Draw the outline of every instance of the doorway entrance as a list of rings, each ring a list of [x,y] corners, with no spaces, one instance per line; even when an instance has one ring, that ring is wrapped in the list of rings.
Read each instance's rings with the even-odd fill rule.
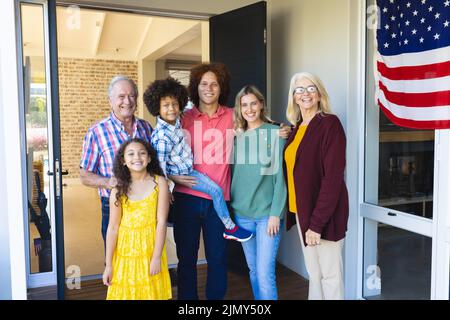
[[[29,220],[33,210],[38,210],[38,202],[31,204],[25,218],[28,229],[27,240],[29,287],[39,287],[58,284],[57,297],[63,298],[66,285],[76,289],[80,279],[98,278],[103,269],[103,245],[100,235],[100,202],[95,190],[82,186],[78,181],[77,175],[83,137],[90,125],[108,115],[107,87],[111,78],[117,74],[124,74],[135,80],[141,93],[151,81],[171,75],[185,79],[189,65],[208,60],[210,49],[214,54],[214,47],[206,48],[210,35],[207,21],[188,19],[165,18],[133,13],[59,6],[52,0],[25,0],[17,3],[20,12],[18,32],[21,39],[19,46],[23,58],[19,63],[25,72],[22,79],[24,98],[22,102],[24,125],[27,129],[27,139],[37,131],[45,133],[43,139],[47,146],[35,152],[36,138],[26,146],[29,159],[24,159],[24,176],[28,177],[24,184],[29,186],[28,200],[32,203],[33,195],[45,195],[47,204],[39,208],[38,217],[44,219],[44,210],[48,217],[47,230],[50,234],[50,245],[46,246],[48,268],[32,270],[32,252],[43,253],[45,236],[37,234]],[[265,78],[254,79],[256,73],[249,73],[232,81],[237,88],[245,84],[261,82],[265,91]],[[264,55],[252,68],[259,71],[266,70],[266,49],[261,53],[258,46],[253,56]],[[30,109],[31,87],[40,88],[41,97],[32,97],[40,103]],[[214,55],[232,69],[239,70],[239,61],[220,59],[220,55]],[[137,115],[154,123],[141,102]],[[30,121],[30,114],[35,117],[45,117],[37,126],[38,130],[33,130],[36,120]],[[39,34],[41,53],[37,43],[36,26],[43,27]],[[45,71],[44,78],[35,76],[39,67]],[[258,27],[257,40],[267,33]],[[33,167],[35,158],[41,160],[41,166]],[[234,10],[235,20],[240,18],[240,10]],[[39,184],[33,176],[40,177],[41,193],[38,188]],[[264,7],[265,22],[265,2],[256,5]],[[233,53],[242,57],[238,49]],[[249,25],[253,24],[251,20],[245,20]],[[244,51],[248,54],[248,48],[242,47]],[[168,261],[174,266],[176,260]],[[172,236],[169,228],[168,237]],[[34,114],[29,110],[37,110]],[[174,258],[174,244],[172,240]]]

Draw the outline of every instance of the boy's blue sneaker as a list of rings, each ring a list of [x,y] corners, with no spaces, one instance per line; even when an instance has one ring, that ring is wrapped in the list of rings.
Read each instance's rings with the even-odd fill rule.
[[[235,240],[240,242],[244,242],[252,238],[253,234],[253,233],[245,229],[240,227],[236,224],[234,228],[232,229],[225,229],[225,232],[223,233],[223,237],[230,240]]]

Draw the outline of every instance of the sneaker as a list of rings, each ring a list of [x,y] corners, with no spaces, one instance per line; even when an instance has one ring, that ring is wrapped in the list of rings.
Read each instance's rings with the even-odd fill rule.
[[[253,233],[241,227],[240,227],[236,224],[234,228],[232,229],[225,229],[225,231],[222,236],[226,239],[239,241],[240,242],[244,242],[252,238],[253,234]]]

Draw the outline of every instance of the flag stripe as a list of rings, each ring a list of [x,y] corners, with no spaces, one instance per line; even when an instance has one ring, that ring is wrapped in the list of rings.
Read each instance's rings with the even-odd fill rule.
[[[445,62],[450,60],[450,46],[445,47],[422,52],[409,53],[405,54],[400,54],[392,56],[380,55],[385,64],[390,68],[393,68],[405,66],[419,66],[424,64],[425,61],[428,64],[435,64]],[[380,42],[379,46],[383,46]]]
[[[377,60],[378,71],[386,78],[393,80],[415,80],[435,78],[450,76],[450,61],[445,62],[441,63],[431,64],[419,66],[407,66],[394,68],[390,68],[386,66],[383,62]]]
[[[394,92],[417,93],[438,92],[442,91],[446,91],[450,89],[450,76],[446,77],[432,79],[416,80],[391,80],[384,77],[380,74],[380,81],[387,87],[389,91]]]
[[[415,93],[393,92],[389,91],[380,80],[379,87],[383,92],[387,100],[398,105],[403,105],[409,107],[425,107],[443,106],[450,105],[450,90],[446,91],[442,91],[433,93]]]
[[[398,105],[387,100],[384,95],[383,91],[379,91],[378,95],[378,99],[380,103],[382,103],[385,108],[390,110],[396,117],[419,121],[422,120],[427,121],[446,120],[450,120],[450,105],[435,107],[419,108],[421,107],[407,107],[403,105]]]
[[[388,117],[390,121],[397,125],[410,128],[431,129],[446,129],[450,128],[450,120],[443,120],[435,121],[437,120],[429,121],[419,121],[401,118],[395,116],[386,108],[378,101],[379,106],[383,110],[384,114]]]

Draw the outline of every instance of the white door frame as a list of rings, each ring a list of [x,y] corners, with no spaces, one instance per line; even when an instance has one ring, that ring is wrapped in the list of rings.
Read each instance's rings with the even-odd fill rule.
[[[56,251],[56,227],[55,218],[56,214],[55,209],[54,180],[49,178],[49,188],[51,194],[47,195],[51,228],[52,258],[52,272],[31,273],[30,266],[30,252],[29,228],[24,228],[25,239],[26,261],[27,287],[30,288],[57,285],[57,278],[56,262],[57,258]],[[22,0],[16,2],[16,19],[17,29],[21,31],[21,23],[20,8],[21,4],[31,4],[42,5],[43,13],[44,43],[46,79],[46,95],[47,117],[47,127],[49,164],[53,163],[53,138],[52,106],[50,68],[50,53],[48,15],[48,5],[47,0]],[[24,120],[23,107],[24,102],[23,91],[23,76],[19,72],[19,94],[22,107],[20,108],[21,124],[21,132],[26,132]],[[26,152],[21,152],[22,162],[22,186],[28,187],[26,161]],[[23,50],[22,49],[22,40],[18,37],[17,42],[18,53],[19,59],[22,59]],[[29,226],[29,215],[28,210],[24,210],[24,226]],[[23,196],[23,208],[28,208],[28,197],[26,191]],[[19,61],[19,68],[23,65]],[[42,188],[44,188],[44,182],[42,182]],[[44,175],[48,174],[44,171]]]

